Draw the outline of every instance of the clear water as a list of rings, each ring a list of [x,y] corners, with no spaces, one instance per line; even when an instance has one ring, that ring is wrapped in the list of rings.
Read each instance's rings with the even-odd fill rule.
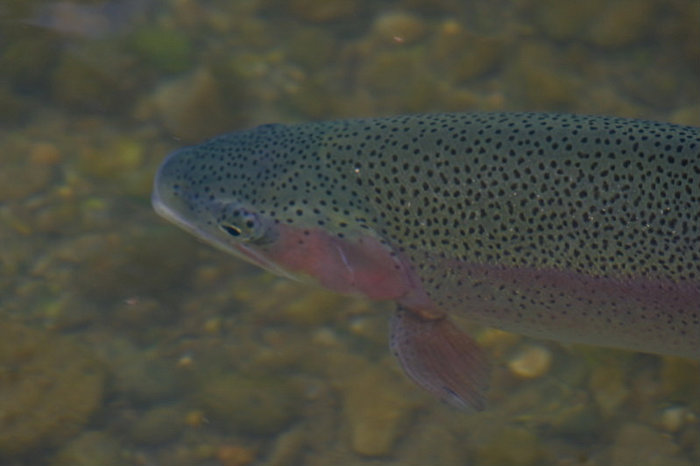
[[[483,1],[434,1],[302,0],[49,2],[1,0],[0,11],[0,463],[14,465],[484,465],[689,466],[700,464],[700,372],[697,362],[588,347],[568,347],[485,329],[472,328],[495,364],[487,411],[472,415],[455,412],[421,392],[403,376],[387,350],[387,323],[391,306],[344,298],[271,276],[201,244],[155,216],[149,203],[152,175],[168,151],[223,132],[265,123],[431,111],[532,110],[611,114],[700,125],[700,4],[695,0]]]

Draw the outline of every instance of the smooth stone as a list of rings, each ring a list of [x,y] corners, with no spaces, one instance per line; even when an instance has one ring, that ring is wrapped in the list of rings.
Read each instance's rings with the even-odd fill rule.
[[[619,47],[639,42],[649,30],[654,18],[656,3],[645,0],[618,0],[606,6],[593,23],[588,33],[591,41],[602,47]]]
[[[411,44],[423,38],[426,32],[426,27],[423,21],[417,16],[408,12],[396,11],[390,11],[382,14],[375,19],[373,26],[373,32],[380,40],[400,44]]]
[[[222,466],[245,466],[256,460],[256,452],[254,449],[238,445],[222,445],[217,449],[216,456],[217,460],[221,463]]]
[[[408,441],[402,442],[395,456],[402,458],[400,466],[451,465],[470,465],[471,446],[466,445],[465,438],[469,437],[468,430],[460,425],[461,420],[470,423],[475,419],[464,420],[458,413],[441,409],[432,410],[426,419],[417,426]],[[477,426],[478,422],[471,424]]]
[[[192,73],[161,85],[153,97],[153,101],[158,114],[167,130],[185,142],[195,142],[227,131],[234,127],[234,123],[228,110],[224,105],[226,99],[217,81],[209,70],[201,68]]]
[[[291,37],[287,49],[288,56],[290,60],[301,65],[306,68],[318,69],[328,65],[329,60],[333,60],[333,54],[337,46],[335,38],[327,31],[321,28],[308,27],[299,30]]]
[[[156,67],[160,73],[170,73],[181,72],[191,67],[192,62],[193,48],[188,35],[183,33],[175,28],[171,29],[150,25],[132,33],[130,37],[130,44],[134,52],[141,57],[146,65]]]
[[[302,407],[301,396],[296,386],[280,378],[259,376],[245,376],[237,374],[223,374],[218,376],[204,378],[200,390],[195,396],[196,403],[201,406],[206,416],[215,423],[233,432],[257,435],[267,435],[279,432],[294,421],[298,416]]]
[[[133,463],[127,461],[120,444],[116,439],[104,433],[95,431],[90,431],[82,434],[73,440],[58,451],[51,462],[51,466],[126,466]]]
[[[310,22],[319,23],[324,23],[348,18],[360,14],[363,9],[363,1],[333,0],[290,0],[288,7],[293,15]]]
[[[68,338],[4,321],[0,329],[0,418],[0,456],[5,457],[23,454],[37,449],[60,445],[83,429],[90,417],[101,405],[104,380],[104,371],[101,363],[94,359],[91,353]]]
[[[140,349],[127,340],[115,339],[104,343],[99,349],[101,356],[111,362],[111,389],[119,396],[137,403],[145,404],[158,402],[176,395],[179,388],[176,375],[176,368],[168,361],[160,357],[157,352]]]
[[[51,182],[54,171],[55,160],[61,159],[55,146],[46,144],[38,145],[26,140],[12,141],[4,141],[2,148],[2,170],[0,170],[0,199],[4,202],[28,197],[48,189]]]
[[[166,443],[176,438],[181,432],[185,426],[186,414],[180,406],[158,406],[147,411],[132,424],[130,431],[130,437],[136,443],[144,445],[156,445]]]
[[[574,103],[581,92],[583,85],[580,75],[575,74],[561,63],[562,57],[550,44],[542,42],[537,43],[529,42],[521,47],[516,58],[508,62],[504,85],[510,87],[515,95],[522,100],[522,105],[530,106],[531,110],[544,109],[551,110],[570,108]]]
[[[134,76],[136,70],[129,65],[130,58],[122,51],[118,50],[114,44],[109,43],[93,42],[78,55],[65,53],[61,54],[59,64],[52,70],[51,88],[52,96],[56,103],[73,110],[90,111],[105,113],[116,113],[124,110],[131,101],[132,93],[139,82],[139,78]]]
[[[62,250],[55,252],[63,259],[80,263],[73,279],[66,287],[75,287],[75,292],[101,305],[109,305],[138,296],[147,296],[165,289],[178,290],[181,284],[187,282],[192,270],[192,264],[197,252],[187,237],[167,226],[163,226],[145,233],[141,231],[121,229],[118,234],[87,234],[76,237],[74,241],[67,242]],[[142,326],[153,325],[156,321],[148,319],[154,315],[150,312],[139,322]]]
[[[450,80],[457,83],[463,82],[482,75],[495,69],[503,61],[505,48],[502,39],[478,35],[462,27],[460,23],[453,20],[448,20],[440,25],[434,39],[431,43],[431,49],[430,54],[436,62],[443,64],[447,69]]]
[[[590,377],[589,385],[595,399],[603,415],[607,417],[611,417],[618,413],[618,409],[628,398],[630,394],[630,390],[625,383],[623,369],[617,364],[595,367]]]
[[[544,450],[534,431],[520,427],[505,427],[496,434],[491,437],[488,443],[479,445],[476,448],[479,466],[530,466],[539,465],[544,463]]]
[[[700,387],[700,372],[697,361],[694,361],[682,358],[669,357],[662,360],[661,377],[661,389],[665,399],[669,401],[696,406],[700,409],[700,401],[698,395],[698,387]]]
[[[24,121],[28,118],[32,110],[30,99],[25,96],[18,95],[11,90],[5,83],[0,83],[0,122],[4,125],[15,125],[19,122]],[[0,57],[0,67],[2,67],[2,60]]]
[[[539,3],[537,8],[533,9],[535,16],[534,21],[537,28],[545,34],[557,40],[564,40],[577,38],[581,38],[585,33],[591,21],[601,14],[601,7],[605,5],[605,0],[593,0],[569,2],[563,2],[559,0],[546,0]]]
[[[629,423],[621,428],[611,449],[609,466],[691,466],[690,462],[680,457],[680,448],[668,435],[656,431],[645,425]]]
[[[685,424],[693,421],[695,416],[685,407],[675,406],[663,410],[661,414],[660,425],[666,431],[674,433],[680,431]]]
[[[37,88],[46,86],[47,77],[55,66],[55,60],[60,50],[61,44],[50,36],[43,34],[27,34],[26,32],[14,35],[10,34],[3,36],[3,46],[0,52],[0,69],[2,69],[3,83],[8,83],[12,89],[19,85],[26,89],[31,87]],[[6,8],[15,5],[21,5],[26,8],[27,2],[3,2],[3,16],[7,21],[3,26],[3,33],[11,31],[4,28],[10,25],[12,16],[4,16],[7,12]],[[11,109],[3,105],[0,109],[1,114]],[[2,116],[7,119],[7,114]],[[25,10],[20,14],[26,14]]]
[[[546,348],[540,346],[528,345],[520,350],[517,354],[508,361],[508,367],[512,373],[522,378],[537,378],[547,373],[551,367],[552,359],[551,351]]]
[[[691,105],[679,108],[669,117],[669,121],[673,122],[677,124],[687,125],[700,127],[700,104],[695,105]],[[700,62],[700,54],[698,54],[698,62]]]
[[[419,47],[394,47],[389,50],[372,51],[358,70],[358,85],[381,100],[372,102],[380,108],[401,108],[407,112],[418,112],[432,107],[438,99],[438,87],[435,83],[435,79],[430,70],[421,64],[425,61],[425,52]]]
[[[350,442],[352,450],[356,453],[364,456],[379,457],[391,454],[398,439],[402,436],[415,407],[415,403],[411,402],[406,393],[406,385],[402,383],[387,369],[373,364],[352,378],[347,380],[343,387],[343,412],[350,429]]]
[[[303,427],[295,427],[279,435],[275,441],[268,456],[261,466],[285,466],[294,464],[298,464],[304,450],[307,445],[307,428]]]

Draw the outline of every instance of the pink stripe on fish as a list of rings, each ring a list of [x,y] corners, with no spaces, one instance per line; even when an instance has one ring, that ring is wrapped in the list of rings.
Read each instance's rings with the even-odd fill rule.
[[[477,317],[482,323],[529,335],[573,342],[588,343],[698,358],[700,354],[700,283],[688,280],[675,282],[667,279],[652,279],[644,277],[617,278],[597,277],[566,270],[540,269],[464,263],[426,258],[426,263],[445,270],[443,283],[431,290],[430,295],[438,307],[449,312],[460,311],[466,317]]]

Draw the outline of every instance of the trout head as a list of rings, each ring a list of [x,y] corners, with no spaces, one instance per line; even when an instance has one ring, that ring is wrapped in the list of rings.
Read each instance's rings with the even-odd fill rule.
[[[255,129],[228,134],[199,145],[175,151],[164,161],[155,178],[152,202],[157,213],[208,243],[276,274],[303,281],[312,281],[338,293],[367,296],[371,299],[415,300],[420,288],[410,266],[365,220],[365,216],[348,197],[330,193],[344,192],[336,182],[331,190],[328,186],[338,177],[327,169],[332,163],[323,162],[317,145],[323,130],[313,131],[313,126],[304,125],[305,131],[298,131],[295,126],[266,125]]]

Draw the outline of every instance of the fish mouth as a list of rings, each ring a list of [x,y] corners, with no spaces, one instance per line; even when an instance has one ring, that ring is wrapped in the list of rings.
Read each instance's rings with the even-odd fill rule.
[[[182,211],[191,211],[192,209],[183,197],[167,192],[163,194],[159,188],[159,177],[157,174],[155,185],[151,197],[152,206],[158,215],[193,235],[208,244],[277,275],[298,281],[305,282],[303,278],[285,269],[266,257],[264,253],[243,243],[229,240],[217,232],[211,232],[196,226],[196,222],[183,215]],[[177,205],[181,205],[182,209],[178,209]]]

